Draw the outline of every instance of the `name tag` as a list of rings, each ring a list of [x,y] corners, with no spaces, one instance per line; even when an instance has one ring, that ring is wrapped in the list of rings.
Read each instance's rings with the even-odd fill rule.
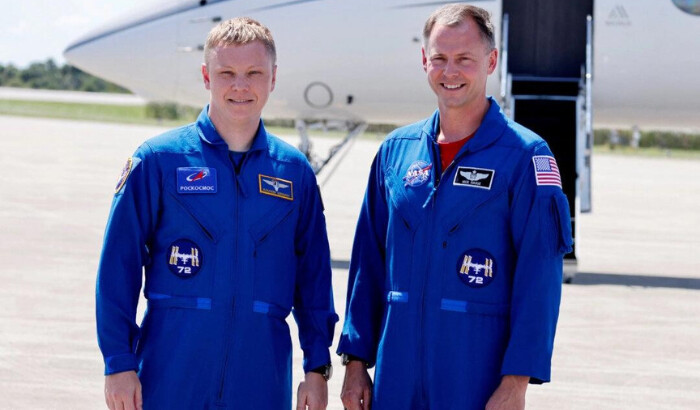
[[[475,187],[490,190],[492,184],[495,171],[490,169],[485,169],[470,167],[465,167],[459,166],[456,172],[453,185],[458,186]]]

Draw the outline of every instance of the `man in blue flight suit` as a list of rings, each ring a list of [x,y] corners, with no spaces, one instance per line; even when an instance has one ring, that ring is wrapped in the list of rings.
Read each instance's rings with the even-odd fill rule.
[[[292,311],[298,325],[306,375],[298,390],[298,408],[325,409],[327,402],[327,380],[330,376],[330,352],[336,315],[333,307],[329,250],[321,199],[313,171],[301,152],[267,133],[259,116],[276,82],[275,47],[270,31],[255,20],[237,17],[213,28],[206,41],[202,71],[205,86],[210,92],[210,102],[195,122],[146,141],[127,162],[117,187],[106,231],[97,281],[97,337],[105,360],[105,398],[110,409],[190,409],[215,408],[256,409],[289,409],[291,405],[291,339],[285,318]],[[134,322],[144,266],[147,311],[140,327]]]
[[[486,80],[496,67],[493,27],[485,10],[462,4],[444,6],[432,14],[424,28],[423,66],[438,100],[438,110],[427,120],[396,130],[384,141],[374,160],[356,232],[351,262],[345,324],[338,348],[347,370],[341,396],[346,409],[438,409],[524,409],[526,384],[549,382],[551,356],[560,300],[563,256],[572,244],[568,206],[555,160],[543,139],[506,118],[495,101],[485,95]],[[375,364],[374,387],[366,370]]]

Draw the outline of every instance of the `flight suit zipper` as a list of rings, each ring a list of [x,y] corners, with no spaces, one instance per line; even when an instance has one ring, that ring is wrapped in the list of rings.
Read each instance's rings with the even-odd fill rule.
[[[235,195],[234,212],[235,233],[234,246],[234,271],[228,273],[234,277],[239,276],[235,273],[240,271],[239,267],[240,263],[239,252],[239,223],[240,201],[240,181],[239,179],[240,173],[248,157],[247,153],[242,160],[237,173],[235,164],[229,154],[228,158],[232,168],[231,170],[233,177]],[[220,376],[220,382],[217,397],[217,401],[222,403],[225,389],[225,383],[227,372],[231,346],[233,337],[232,331],[235,313],[235,302],[236,298],[234,297],[231,303],[224,334],[225,340],[225,346],[223,364]],[[234,295],[236,287],[234,283]]]
[[[428,252],[427,262],[421,290],[421,305],[419,327],[420,343],[421,345],[419,350],[421,366],[420,375],[421,403],[427,407],[428,401],[428,395],[426,383],[428,370],[426,343],[425,337],[426,333],[424,330],[426,302],[426,288],[432,265],[431,261],[433,252]],[[457,155],[439,175],[435,172],[434,185],[431,194],[431,207],[429,211],[427,223],[431,230],[429,238],[436,238],[436,225],[434,222],[436,210],[436,203],[438,191],[443,176],[448,174],[448,172],[459,159],[467,154],[467,150],[457,154]],[[441,160],[437,143],[431,140],[431,155],[434,163]],[[445,249],[447,245],[446,241],[441,243],[441,247]]]
[[[427,385],[426,385],[428,369],[426,345],[427,345],[425,338],[426,333],[424,330],[425,325],[426,305],[426,288],[430,274],[431,264],[431,256],[432,252],[428,252],[427,262],[424,268],[423,281],[421,285],[420,294],[421,305],[419,315],[420,316],[418,333],[420,341],[419,353],[421,366],[419,370],[420,374],[419,384],[421,391],[421,404],[427,407],[428,397]],[[428,238],[435,238],[435,233],[434,214],[435,210],[437,191],[439,187],[442,175],[434,172],[433,189],[430,194],[431,198],[429,201],[430,207],[425,226],[430,227],[431,232]],[[430,138],[430,150],[433,163],[437,163],[440,159],[437,143]]]

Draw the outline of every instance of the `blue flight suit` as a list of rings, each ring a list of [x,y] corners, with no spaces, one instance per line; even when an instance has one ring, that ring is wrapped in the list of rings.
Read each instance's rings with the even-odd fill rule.
[[[144,409],[289,409],[291,405],[292,346],[286,318],[291,310],[298,325],[305,372],[328,363],[336,316],[333,306],[330,259],[323,207],[315,176],[301,152],[266,132],[261,120],[251,148],[236,167],[227,145],[213,126],[206,107],[195,122],[151,139],[142,144],[128,163],[117,188],[106,229],[97,282],[97,321],[98,341],[104,357],[107,375],[128,370],[137,370],[142,384]],[[134,323],[144,267],[147,310],[140,328]]]
[[[533,383],[549,381],[551,356],[561,293],[563,255],[570,251],[572,243],[569,209],[550,149],[540,137],[506,118],[492,98],[489,109],[475,135],[462,148],[447,168],[442,171],[437,138],[439,131],[439,111],[426,120],[396,130],[388,136],[375,157],[357,227],[351,260],[345,323],[338,350],[376,364],[372,409],[482,409],[504,375],[527,375]]]

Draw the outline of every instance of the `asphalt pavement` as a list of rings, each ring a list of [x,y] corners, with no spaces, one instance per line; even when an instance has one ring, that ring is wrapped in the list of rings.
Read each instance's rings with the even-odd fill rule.
[[[572,285],[565,285],[555,346],[552,383],[528,389],[527,409],[700,409],[700,395],[700,221],[700,161],[599,154],[593,161],[593,213],[578,216],[578,242],[579,272]],[[95,341],[94,306],[95,273],[112,192],[124,162],[142,141],[164,130],[154,127],[0,116],[0,162],[3,170],[0,181],[0,409],[103,409],[103,364]],[[348,264],[355,225],[373,155],[380,141],[365,137],[356,141],[340,164],[333,161],[320,177],[332,252],[336,308],[343,318]],[[329,383],[330,409],[343,409],[339,398],[343,369],[334,355],[335,374]],[[295,387],[301,376],[301,351],[295,341],[294,372]],[[335,140],[315,138],[315,149],[323,153]]]

